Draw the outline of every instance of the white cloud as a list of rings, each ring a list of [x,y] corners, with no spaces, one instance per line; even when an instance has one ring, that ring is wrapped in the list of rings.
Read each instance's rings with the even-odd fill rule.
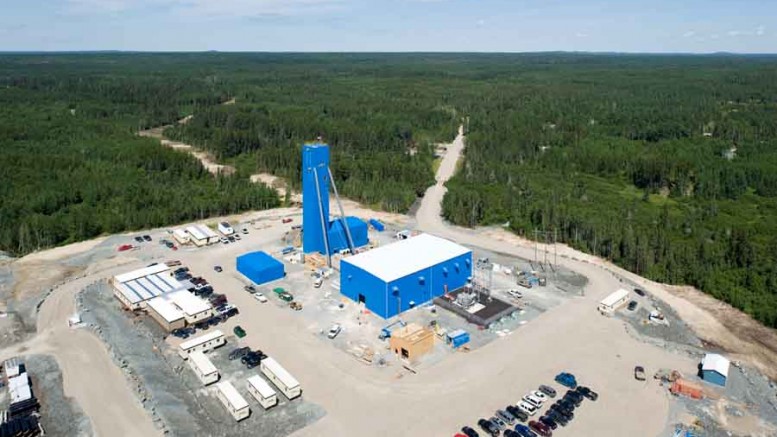
[[[760,36],[764,35],[765,33],[765,27],[762,25],[761,25],[756,28],[755,35]]]
[[[682,35],[685,38],[693,37],[696,33],[696,32],[691,30],[686,32]]]
[[[486,24],[485,20],[481,19],[479,19],[476,23],[477,26],[481,27],[485,25]]]
[[[580,38],[584,38],[588,37],[588,33],[578,32],[575,35],[575,37]]]

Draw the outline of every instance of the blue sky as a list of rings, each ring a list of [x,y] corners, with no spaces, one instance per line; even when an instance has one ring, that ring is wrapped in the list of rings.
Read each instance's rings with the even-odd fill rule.
[[[0,51],[37,50],[248,51],[547,51],[704,52],[777,53],[777,0],[700,1],[668,0],[640,1],[622,0],[353,0],[2,0],[0,11]]]

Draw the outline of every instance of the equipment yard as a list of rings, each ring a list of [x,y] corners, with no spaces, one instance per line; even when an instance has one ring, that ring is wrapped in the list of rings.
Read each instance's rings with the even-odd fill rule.
[[[569,424],[554,431],[554,435],[641,436],[671,436],[678,424],[695,427],[697,435],[717,435],[728,430],[737,435],[768,436],[777,434],[777,387],[751,365],[732,366],[726,387],[713,387],[696,376],[703,352],[726,352],[708,348],[657,293],[638,296],[631,281],[600,266],[564,255],[539,263],[534,247],[493,238],[493,230],[469,230],[445,225],[440,216],[440,202],[464,144],[461,132],[441,162],[436,185],[428,189],[415,217],[383,216],[381,233],[370,227],[368,238],[375,249],[417,232],[427,232],[471,249],[471,282],[455,290],[431,289],[427,302],[400,302],[409,281],[391,291],[385,282],[386,302],[395,296],[400,315],[384,319],[366,308],[369,304],[341,295],[340,261],[349,251],[333,251],[332,271],[326,269],[326,256],[306,254],[304,265],[298,250],[302,209],[289,208],[228,218],[234,238],[203,246],[159,244],[159,240],[173,240],[173,230],[146,231],[151,241],[133,243],[134,235],[112,236],[70,251],[56,248],[48,258],[36,254],[35,269],[78,270],[77,277],[62,272],[61,282],[41,301],[41,292],[17,293],[16,300],[35,309],[20,320],[37,325],[37,332],[10,338],[6,331],[0,358],[53,354],[62,369],[65,391],[89,419],[95,435],[177,435],[356,436],[360,435],[451,436],[467,425],[482,433],[477,422],[521,401],[522,396],[546,384],[562,394],[567,389],[553,380],[564,371],[599,395],[582,401]],[[158,274],[172,276],[202,300],[213,304],[217,318],[199,320],[184,308],[160,307],[170,325],[185,316],[187,328],[169,332],[146,308],[131,313],[113,296],[116,276],[167,261]],[[204,385],[184,359],[180,344],[220,330],[226,343],[202,351],[219,373],[218,382],[230,381],[252,411],[245,420],[234,421],[217,395],[217,385]],[[283,263],[283,275],[264,284],[252,283],[236,269],[236,258],[260,250]],[[279,383],[241,359],[244,347],[275,359],[299,383],[301,397],[285,395]],[[668,383],[652,379],[658,369],[672,369],[710,394],[700,401],[671,395]],[[507,314],[481,327],[435,303],[431,298],[448,299],[468,315],[487,307],[490,294]],[[265,410],[245,387],[247,378],[261,374],[277,392],[278,404]],[[11,261],[0,280],[7,298],[14,283],[30,284],[28,261]],[[601,300],[620,288],[627,290],[627,298],[610,318],[596,310]],[[346,202],[348,213],[367,222],[376,213]],[[434,265],[412,280],[419,287],[438,279]],[[143,288],[163,284],[150,275],[136,280]],[[439,270],[444,277],[463,266],[464,258]],[[330,231],[343,241],[350,238],[347,225]],[[645,381],[635,379],[635,366],[645,367]],[[226,228],[226,222],[214,220],[204,224]],[[651,322],[651,311],[660,311],[661,318]],[[114,249],[132,243],[131,251]]]

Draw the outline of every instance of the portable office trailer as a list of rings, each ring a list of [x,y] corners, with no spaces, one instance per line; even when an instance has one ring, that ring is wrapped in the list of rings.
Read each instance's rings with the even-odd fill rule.
[[[224,381],[216,385],[217,389],[217,397],[237,422],[248,417],[250,413],[250,410],[247,402],[229,381]]]
[[[602,300],[598,306],[598,310],[603,314],[611,314],[626,303],[629,297],[629,292],[624,289],[619,289]]]
[[[258,375],[255,375],[247,379],[247,387],[248,391],[259,403],[265,410],[277,404],[277,394],[267,382]]]
[[[196,351],[200,351],[204,352],[212,350],[226,343],[225,335],[220,330],[216,330],[203,335],[186,341],[180,344],[179,349],[179,354],[183,359],[187,359],[190,353]]]
[[[202,232],[198,226],[190,226],[186,228],[186,230],[190,237],[190,242],[197,246],[204,246],[208,244],[208,236]]]
[[[454,348],[457,348],[469,342],[470,338],[469,334],[465,330],[459,329],[451,332],[446,335],[446,342]]]
[[[206,238],[206,244],[214,244],[219,242],[221,237],[214,231],[206,225],[195,225]]]
[[[217,369],[203,352],[199,351],[194,351],[189,354],[188,364],[200,381],[206,386],[219,380],[219,373]]]
[[[182,245],[189,244],[190,242],[190,235],[183,229],[175,229],[173,233],[173,237],[178,243]]]
[[[272,358],[266,358],[260,362],[260,368],[263,374],[290,400],[295,398],[301,395],[301,387],[298,381],[276,361]]]

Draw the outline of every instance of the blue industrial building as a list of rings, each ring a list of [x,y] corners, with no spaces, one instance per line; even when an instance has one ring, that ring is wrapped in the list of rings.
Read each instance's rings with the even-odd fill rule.
[[[706,354],[703,358],[700,364],[700,375],[703,380],[717,385],[725,387],[731,362],[726,358],[718,354]]]
[[[330,255],[346,248],[352,249],[364,246],[368,243],[367,227],[366,223],[356,217],[343,217],[341,208],[341,217],[331,221],[329,207],[329,186],[331,181],[334,190],[335,198],[339,202],[336,189],[329,166],[329,145],[316,143],[303,145],[302,153],[303,217],[303,253],[311,253],[316,252],[326,255]]]
[[[427,234],[422,234],[341,260],[341,293],[353,300],[364,304],[369,310],[383,318],[389,318],[409,309],[427,302],[445,293],[465,286],[472,274],[472,251],[451,241]]]
[[[264,284],[271,281],[285,277],[284,264],[263,251],[258,251],[245,254],[236,258],[236,270],[242,274],[254,283],[258,285]]]

